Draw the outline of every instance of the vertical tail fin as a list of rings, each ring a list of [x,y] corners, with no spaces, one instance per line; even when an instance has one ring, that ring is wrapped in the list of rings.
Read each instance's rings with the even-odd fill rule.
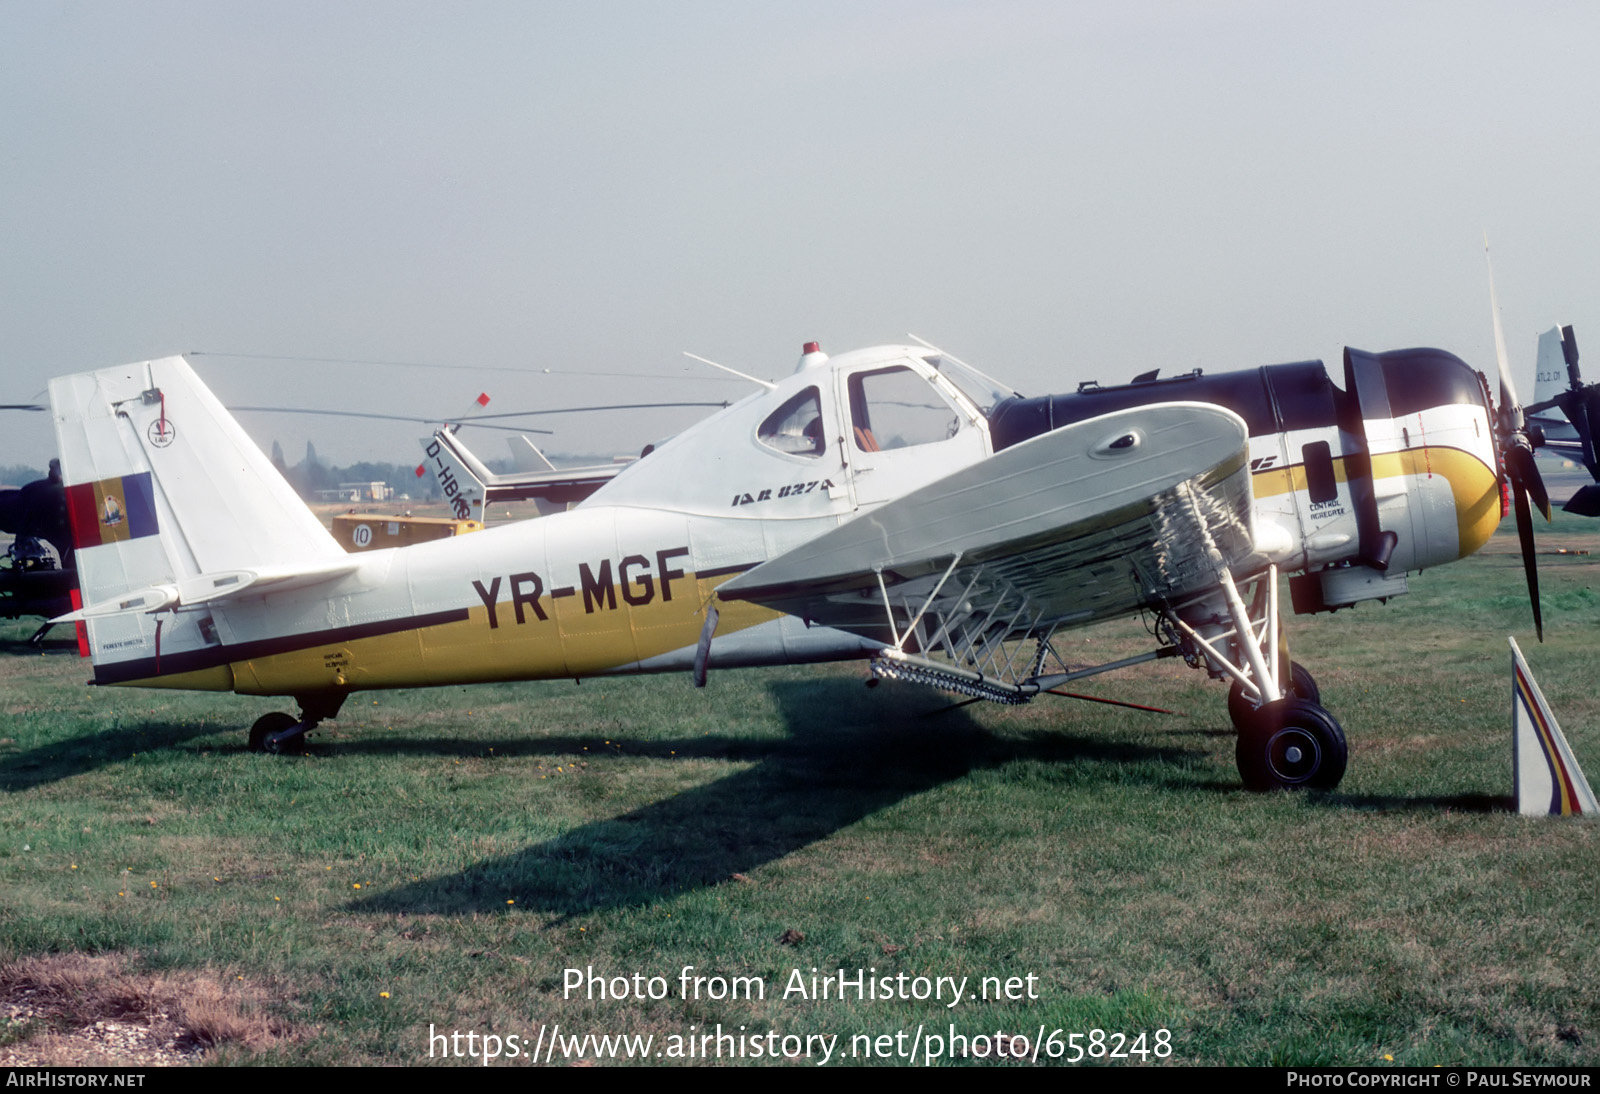
[[[1567,389],[1567,373],[1561,328],[1556,327],[1539,334],[1536,362],[1535,384],[1532,399],[1534,404],[1548,401]],[[1541,412],[1541,417],[1566,425],[1566,416],[1559,408],[1553,407]]]
[[[209,613],[177,610],[284,573],[326,571],[348,558],[263,454],[179,356],[54,379],[50,393],[94,664],[153,658],[219,642]]]
[[[506,439],[517,471],[524,472],[553,472],[557,469],[526,436],[520,434]]]
[[[421,440],[425,458],[422,468],[431,471],[456,519],[485,520],[486,485],[496,477],[472,454],[457,442],[449,429],[439,429],[432,437]]]

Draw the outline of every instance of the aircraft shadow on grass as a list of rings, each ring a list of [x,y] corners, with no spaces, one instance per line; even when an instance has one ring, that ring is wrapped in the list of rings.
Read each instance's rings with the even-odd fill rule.
[[[1188,748],[1150,748],[1054,732],[1010,739],[991,734],[959,709],[931,719],[870,699],[857,682],[778,682],[771,686],[791,736],[756,749],[693,741],[731,759],[756,759],[755,766],[617,817],[586,823],[559,837],[450,875],[413,883],[350,903],[351,910],[432,914],[466,914],[505,910],[509,898],[520,907],[571,916],[612,908],[647,904],[681,891],[715,885],[801,849],[891,805],[979,770],[1021,760],[1131,764],[1145,759],[1175,764],[1200,755]]]
[[[78,657],[77,640],[71,636],[70,630],[61,629],[52,632],[66,637],[47,637],[36,644],[25,638],[0,640],[0,656],[28,656],[37,657],[42,655]]]
[[[213,723],[176,724],[158,721],[139,721],[76,736],[17,753],[0,752],[0,792],[18,792],[53,783],[126,761],[135,753],[155,752],[174,747],[194,738],[217,734],[219,726]]]

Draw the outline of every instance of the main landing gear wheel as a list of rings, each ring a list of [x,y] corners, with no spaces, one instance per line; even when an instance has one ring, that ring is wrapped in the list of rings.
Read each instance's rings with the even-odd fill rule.
[[[1230,690],[1227,702],[1230,718],[1237,729],[1242,732],[1247,725],[1254,721],[1260,709],[1259,698],[1248,693],[1241,682],[1235,681]],[[1320,691],[1312,674],[1297,662],[1291,662],[1291,682],[1287,692],[1288,697],[1299,699],[1314,705],[1320,705]]]
[[[1348,749],[1342,729],[1328,712],[1313,702],[1286,697],[1259,708],[1247,724],[1240,726],[1236,755],[1237,764],[1246,789],[1257,791],[1298,788],[1331,789],[1339,784],[1347,767]]]
[[[306,738],[304,731],[293,733],[287,732],[300,725],[295,718],[285,712],[273,712],[263,716],[254,723],[249,734],[249,751],[273,754],[293,754],[303,751]]]

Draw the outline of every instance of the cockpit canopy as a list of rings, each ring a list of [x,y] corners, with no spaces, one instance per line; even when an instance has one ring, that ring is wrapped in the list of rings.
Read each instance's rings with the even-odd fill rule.
[[[870,506],[890,489],[905,490],[990,454],[986,412],[1013,394],[974,369],[939,352],[909,346],[883,346],[828,357],[810,343],[793,375],[692,427],[642,458],[593,496],[594,504],[689,504],[715,513],[731,508],[728,499],[752,498],[752,506],[764,503],[763,490],[772,490],[771,501],[788,500],[803,480],[807,503],[775,506],[759,515],[806,516]]]

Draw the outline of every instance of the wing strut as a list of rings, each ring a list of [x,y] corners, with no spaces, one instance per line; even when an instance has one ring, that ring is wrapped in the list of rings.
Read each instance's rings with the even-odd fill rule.
[[[932,591],[924,601],[923,605],[908,625],[904,634],[900,633],[896,624],[893,610],[883,578],[883,566],[875,566],[874,570],[879,589],[882,594],[887,615],[895,641],[894,648],[903,649],[905,639],[915,633],[917,627],[948,579],[960,563],[963,552],[957,551]]]
[[[1266,610],[1258,631],[1231,575],[1225,568],[1219,568],[1219,584],[1234,625],[1233,630],[1219,630],[1213,623],[1209,639],[1175,611],[1164,613],[1162,623],[1171,625],[1203,653],[1210,665],[1233,678],[1256,704],[1262,704],[1283,698],[1278,620],[1277,566],[1270,564],[1266,572],[1255,580],[1266,583]],[[1211,597],[1199,600],[1196,606],[1210,607]],[[1238,653],[1229,657],[1228,644]]]

